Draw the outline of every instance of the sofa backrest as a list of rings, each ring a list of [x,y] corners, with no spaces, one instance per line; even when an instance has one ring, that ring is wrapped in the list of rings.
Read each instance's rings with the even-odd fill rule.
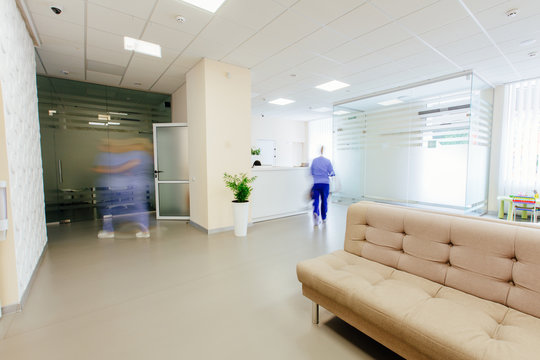
[[[488,300],[500,303],[533,316],[540,317],[540,228],[512,224],[456,215],[435,213],[398,206],[368,202],[361,202],[351,205],[348,210],[345,243],[345,251],[433,281]]]

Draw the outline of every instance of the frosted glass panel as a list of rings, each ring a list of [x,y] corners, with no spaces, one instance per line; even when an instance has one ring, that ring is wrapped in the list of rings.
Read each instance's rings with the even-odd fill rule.
[[[160,172],[157,177],[161,181],[184,180],[188,180],[189,176],[188,169],[188,127],[168,127],[164,128],[156,127],[156,132],[158,152],[159,153],[157,168]]]
[[[344,102],[334,108],[334,161],[336,173],[341,181],[341,190],[333,196],[339,201],[345,199],[355,201],[362,199],[448,209],[460,212],[485,212],[487,208],[487,181],[489,161],[489,149],[491,130],[493,89],[469,73],[463,73],[436,81],[403,87],[397,90],[370,95]],[[473,77],[476,82],[473,88]]]
[[[167,183],[162,183],[158,185],[159,187],[159,212],[160,216],[189,216],[189,184]]]

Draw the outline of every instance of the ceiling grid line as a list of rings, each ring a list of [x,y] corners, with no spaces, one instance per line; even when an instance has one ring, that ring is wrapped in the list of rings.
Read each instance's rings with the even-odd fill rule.
[[[297,44],[308,37],[319,31],[327,26],[331,27],[331,23],[351,13],[363,5],[368,1],[364,1],[364,2],[338,17],[327,23],[321,26],[312,32],[306,35],[295,42],[290,44],[281,50],[275,53],[268,57],[264,60],[254,65],[253,68],[276,56]],[[347,43],[378,29],[386,25],[381,25],[381,26],[371,31],[365,33],[356,37],[351,37],[336,30],[333,30],[348,39]],[[344,64],[332,58],[316,52],[312,52],[316,57],[320,57],[340,65]],[[294,65],[293,67],[300,66],[314,59],[309,59]],[[279,75],[287,72],[291,69],[288,69],[276,74]],[[344,44],[341,44],[331,49],[326,52],[327,53]],[[272,76],[268,77],[260,81],[265,81],[274,77]],[[272,22],[280,16],[281,14],[272,21]]]
[[[512,63],[497,44],[489,34],[482,24],[480,22],[468,7],[463,1],[464,0],[457,0],[481,30],[495,48],[500,54],[503,58],[508,64],[514,73],[519,78],[523,77],[522,76]]]
[[[189,47],[197,38],[209,25],[212,22],[214,18],[213,16],[208,23],[197,33],[186,46],[171,62],[164,70],[162,73],[149,88],[151,90],[159,81],[170,68],[184,53]],[[185,79],[184,82],[178,86],[178,87],[175,91],[179,89],[185,83]],[[188,71],[192,69],[195,65],[193,65]]]
[[[155,2],[149,15],[146,20],[145,24],[139,36],[139,40],[143,36],[145,31],[159,1],[160,0],[155,0]],[[124,80],[124,78],[133,58],[135,54],[135,51],[132,51],[130,58],[125,68],[119,83],[121,85]],[[136,16],[131,15],[134,17]]]
[[[440,56],[447,61],[453,66],[457,68],[460,72],[464,70],[461,66],[456,63],[447,56],[426,41],[413,31],[401,23],[400,21],[403,17],[399,19],[394,18],[384,10],[380,8],[380,7],[373,3],[373,0],[367,0],[382,13],[412,36],[414,37]],[[423,9],[419,9],[419,11]]]

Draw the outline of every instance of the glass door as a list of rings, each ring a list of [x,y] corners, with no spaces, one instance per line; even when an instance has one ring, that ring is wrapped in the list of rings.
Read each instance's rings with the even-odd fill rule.
[[[188,220],[190,215],[189,194],[188,147],[188,131],[187,124],[181,124],[154,124],[154,172],[156,203],[156,217],[159,219],[171,219]]]

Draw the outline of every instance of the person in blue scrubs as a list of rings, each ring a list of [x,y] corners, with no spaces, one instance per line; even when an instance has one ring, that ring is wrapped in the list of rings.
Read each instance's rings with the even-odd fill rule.
[[[329,176],[335,176],[334,170],[330,160],[323,156],[324,147],[321,147],[321,155],[313,160],[311,167],[311,173],[313,177],[314,183],[312,190],[313,204],[313,217],[315,226],[320,225],[322,221],[326,221],[327,211],[327,203],[330,187],[330,183]],[[320,210],[319,207],[319,198],[320,200]]]

